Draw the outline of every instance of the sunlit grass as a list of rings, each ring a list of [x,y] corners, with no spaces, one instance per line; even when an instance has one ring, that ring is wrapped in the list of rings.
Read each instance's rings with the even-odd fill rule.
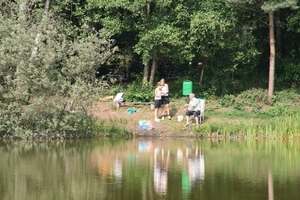
[[[120,124],[110,123],[108,123],[104,121],[97,121],[94,126],[93,132],[97,134],[96,135],[108,137],[122,137],[126,135],[128,135],[128,131],[126,130],[125,126],[121,126]]]
[[[207,137],[214,137],[239,138],[239,137],[255,139],[261,138],[276,139],[285,139],[300,138],[300,113],[297,113],[289,115],[285,115],[267,119],[257,118],[235,120],[242,116],[228,117],[222,119],[224,120],[218,120],[213,123],[205,123],[195,130],[195,134],[201,134]]]
[[[300,139],[300,113],[298,109],[300,105],[298,95],[290,91],[282,92],[274,97],[271,102],[267,101],[265,90],[252,89],[244,92],[237,96],[231,95],[219,98],[205,97],[206,101],[205,120],[200,126],[191,126],[185,127],[185,119],[183,105],[188,102],[188,98],[179,96],[176,98],[173,96],[170,106],[172,116],[172,120],[164,123],[169,125],[165,131],[157,134],[160,135],[164,134],[178,136],[185,136],[187,132],[189,136],[212,138],[228,138],[232,139],[236,138],[255,139]],[[118,117],[106,119],[105,124],[98,123],[96,133],[101,132],[118,135],[127,134],[126,132],[135,132],[132,128],[138,119],[133,117],[132,119]],[[148,109],[145,113],[145,117],[151,119],[154,113]],[[177,115],[183,115],[184,119],[181,123],[177,121]],[[111,104],[110,110],[117,112],[115,105]],[[113,130],[117,133],[112,133]],[[194,125],[196,122],[192,121]]]

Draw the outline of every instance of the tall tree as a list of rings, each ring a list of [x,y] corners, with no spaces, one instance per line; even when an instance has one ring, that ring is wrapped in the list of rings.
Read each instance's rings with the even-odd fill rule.
[[[275,64],[275,53],[276,55],[275,49],[275,45],[274,26],[274,12],[284,8],[290,8],[294,9],[298,8],[297,5],[298,1],[296,0],[268,0],[270,1],[265,1],[263,5],[262,4],[262,8],[264,11],[269,13],[269,32],[270,52],[269,72],[268,97],[269,103],[271,100],[273,95],[274,89],[274,84]]]
[[[276,55],[275,46],[276,42],[279,49],[280,47],[280,40],[283,33],[279,27],[284,19],[280,19],[281,23],[279,23],[279,17],[280,12],[285,8],[290,8],[294,9],[297,8],[297,0],[263,0],[265,1],[257,0],[226,0],[232,7],[233,11],[237,11],[240,17],[238,22],[246,28],[251,28],[252,30],[250,33],[255,31],[257,35],[255,36],[254,41],[260,41],[260,43],[257,43],[257,47],[260,48],[258,52],[263,54],[268,49],[263,47],[264,46],[264,40],[261,39],[261,36],[265,34],[264,28],[267,24],[269,29],[268,34],[269,38],[268,43],[269,61],[269,65],[268,72],[269,70],[268,83],[268,98],[270,102],[274,91],[275,71]],[[259,67],[259,62],[255,64]],[[268,15],[264,14],[268,12]],[[279,52],[278,57],[281,53]],[[276,27],[276,32],[274,31]],[[276,24],[275,20],[276,18]]]
[[[182,57],[184,46],[186,27],[183,26],[183,22],[179,23],[179,20],[185,20],[183,12],[188,11],[183,5],[183,1],[159,0],[147,0],[149,1],[139,0],[134,1],[126,0],[116,0],[114,1],[89,1],[86,12],[92,11],[93,16],[100,16],[97,18],[103,28],[111,31],[110,33],[115,38],[122,33],[123,39],[124,41],[126,34],[128,40],[136,41],[135,42],[132,47],[137,54],[142,58],[144,66],[143,75],[143,81],[149,81],[152,85],[153,83],[157,65],[159,59],[173,52],[177,52],[177,57]],[[153,64],[150,71],[151,62]]]
[[[190,45],[192,46],[205,62],[204,61],[205,65],[209,59],[215,56],[216,52],[229,47],[226,43],[227,37],[226,36],[231,30],[235,22],[227,18],[225,14],[227,12],[225,7],[225,3],[219,3],[222,1],[205,1],[207,2],[202,2],[202,6],[200,10],[196,11],[193,15],[190,24],[191,22],[190,32],[191,36],[190,41]],[[204,69],[205,68],[201,67],[200,84],[203,78]]]

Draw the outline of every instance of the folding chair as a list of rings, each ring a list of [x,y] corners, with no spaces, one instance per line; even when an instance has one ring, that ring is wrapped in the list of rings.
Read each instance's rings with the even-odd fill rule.
[[[204,99],[198,99],[200,102],[200,110],[199,123],[201,124],[204,120],[205,107],[205,103],[206,103]]]

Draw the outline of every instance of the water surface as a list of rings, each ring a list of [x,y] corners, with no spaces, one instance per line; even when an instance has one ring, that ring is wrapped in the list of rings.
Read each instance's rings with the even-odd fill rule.
[[[296,142],[262,141],[214,141],[190,139],[136,139],[132,140],[84,139],[80,140],[36,142],[28,141],[0,141],[0,191],[1,199],[10,200],[47,200],[54,199],[90,200],[97,199],[101,200],[170,199],[206,199],[238,200],[253,199],[257,200],[276,199],[299,199],[300,177],[300,144]]]

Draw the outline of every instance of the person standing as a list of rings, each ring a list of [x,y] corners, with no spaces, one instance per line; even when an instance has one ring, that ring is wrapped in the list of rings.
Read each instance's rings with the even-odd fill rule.
[[[155,120],[157,122],[161,121],[160,120],[158,117],[158,110],[161,106],[162,89],[162,84],[159,82],[158,81],[157,86],[154,92],[155,94],[154,100],[154,104],[155,112],[154,110]]]
[[[186,112],[186,125],[184,126],[188,126],[189,124],[190,116],[193,115],[194,115],[196,123],[196,125],[199,125],[199,121],[198,120],[200,113],[200,104],[198,103],[198,99],[196,98],[194,93],[190,93],[192,94],[189,94],[189,100],[190,98],[189,104],[185,104]]]
[[[162,94],[163,94],[161,99],[161,103],[162,117],[161,119],[164,120],[165,116],[165,112],[166,112],[168,119],[171,120],[170,111],[169,102],[170,104],[169,93],[169,87],[167,83],[166,84],[164,79],[161,79],[160,82],[162,85]]]

